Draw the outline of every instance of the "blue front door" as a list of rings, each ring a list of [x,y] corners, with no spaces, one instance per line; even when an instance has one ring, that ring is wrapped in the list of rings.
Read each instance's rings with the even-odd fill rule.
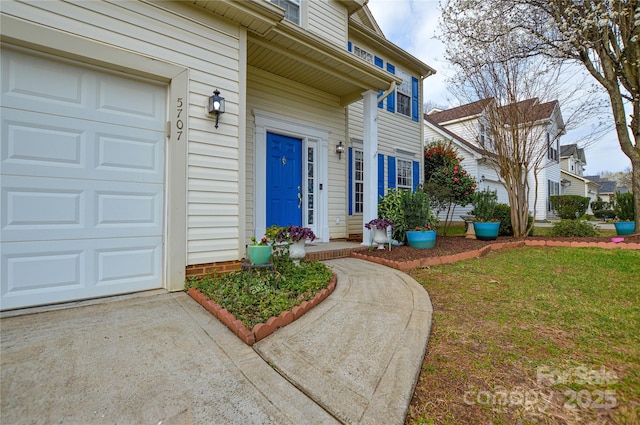
[[[284,226],[291,225],[302,226],[302,195],[302,140],[294,138],[271,133],[267,133],[267,153],[266,212],[266,227],[274,225]]]

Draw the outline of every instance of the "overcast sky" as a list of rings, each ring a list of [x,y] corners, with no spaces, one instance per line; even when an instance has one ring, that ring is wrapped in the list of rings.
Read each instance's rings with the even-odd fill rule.
[[[426,63],[437,71],[435,75],[425,79],[424,88],[425,100],[433,102],[439,106],[448,107],[457,106],[459,103],[447,89],[447,78],[451,76],[453,72],[452,67],[444,60],[444,45],[435,37],[438,30],[439,8],[439,2],[435,0],[369,0],[368,5],[376,20],[387,38],[394,43]],[[630,165],[630,161],[620,149],[615,132],[611,131],[604,136],[596,143],[592,144],[586,148],[587,167],[585,171],[587,175],[598,174],[602,171],[621,171]],[[580,136],[578,130],[568,132],[561,140],[561,144],[568,144]]]

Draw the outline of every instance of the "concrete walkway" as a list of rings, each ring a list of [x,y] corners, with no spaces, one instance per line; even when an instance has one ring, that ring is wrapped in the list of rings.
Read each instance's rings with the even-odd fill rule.
[[[382,266],[354,259],[341,259],[327,262],[339,276],[336,291],[321,304],[297,321],[249,348],[185,293],[140,294],[75,304],[71,307],[18,316],[3,314],[0,339],[1,419],[2,424],[164,424],[319,424],[350,423],[402,424],[423,359],[431,324],[431,304],[426,291],[406,275]]]

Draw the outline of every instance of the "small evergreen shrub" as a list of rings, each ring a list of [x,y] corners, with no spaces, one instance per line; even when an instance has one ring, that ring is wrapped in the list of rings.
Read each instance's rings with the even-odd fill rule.
[[[634,221],[634,197],[632,193],[629,192],[624,194],[616,193],[614,204],[614,211],[617,218],[622,221]]]
[[[551,230],[551,236],[558,237],[593,237],[598,235],[598,234],[595,228],[587,222],[578,220],[573,220],[565,219],[567,220],[562,220],[554,224]]]
[[[502,203],[498,203],[495,207],[494,212],[494,216],[500,221],[499,236],[513,236],[513,229],[511,219],[511,208],[508,204]],[[533,218],[529,213],[527,226],[531,228]]]
[[[584,215],[589,205],[590,198],[577,195],[557,195],[555,196],[550,196],[551,207],[561,219],[574,220]]]
[[[591,202],[591,208],[595,217],[602,220],[610,220],[615,217],[615,213],[612,208],[613,206],[611,202],[604,201],[601,197],[598,197],[596,201]]]

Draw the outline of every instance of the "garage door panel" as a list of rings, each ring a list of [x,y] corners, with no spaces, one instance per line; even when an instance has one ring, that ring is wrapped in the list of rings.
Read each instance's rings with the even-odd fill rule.
[[[75,66],[62,60],[51,60],[39,58],[16,51],[8,50],[3,52],[2,69],[4,76],[2,80],[2,106],[11,108],[34,111],[59,116],[81,118],[86,120],[103,122],[143,129],[154,129],[163,128],[165,117],[165,89],[163,85],[147,82],[142,84],[137,79]]]
[[[8,109],[2,109],[2,168],[3,174],[124,181],[163,183],[164,132],[128,128],[104,123],[95,123],[73,118],[66,118],[44,114]]]
[[[6,149],[3,142],[3,157],[4,166],[15,164],[32,166],[45,165],[56,167],[73,167],[80,168],[85,166],[84,161],[85,155],[84,148],[86,144],[84,130],[60,126],[53,122],[49,124],[45,123],[44,117],[37,117],[33,114],[29,114],[33,120],[37,119],[39,121],[20,121],[12,120],[10,116],[18,116],[14,110],[3,110],[2,123],[2,136],[6,143]]]
[[[106,120],[113,119],[121,123],[123,119],[130,120],[134,126],[148,128],[158,128],[158,123],[162,124],[164,120],[164,92],[162,88],[149,85],[140,85],[137,81],[119,78],[114,75],[98,75],[98,95],[96,111],[102,115],[107,117]]]
[[[83,192],[76,190],[66,190],[54,189],[45,191],[32,188],[5,188],[6,192],[3,204],[6,208],[2,215],[6,218],[6,228],[24,228],[36,226],[64,226],[66,230],[75,226],[80,230],[83,225],[81,211],[84,204]]]
[[[2,201],[2,225],[1,236],[4,241],[109,238],[133,236],[143,237],[161,235],[163,224],[163,185],[159,184],[117,182],[14,176],[3,176]]]
[[[133,131],[126,135],[114,133],[98,133],[96,137],[98,146],[97,159],[97,172],[114,173],[118,175],[136,173],[141,173],[152,176],[161,181],[162,176],[159,172],[161,168],[163,140],[164,134],[155,134],[155,137],[149,137],[148,132],[135,137],[137,132]]]
[[[86,79],[88,75],[84,69],[57,62],[35,57],[14,51],[7,50],[3,55],[2,66],[3,77],[2,82],[3,106],[10,106],[31,109],[35,108],[49,110],[57,108],[68,108],[73,111],[75,115],[79,114],[88,104]],[[55,84],[50,83],[55,80]]]
[[[25,242],[3,243],[2,248],[0,266],[2,301],[2,309],[16,308],[27,305],[37,305],[152,289],[158,287],[158,283],[161,279],[161,238],[126,238],[111,240],[59,241],[31,243]]]

